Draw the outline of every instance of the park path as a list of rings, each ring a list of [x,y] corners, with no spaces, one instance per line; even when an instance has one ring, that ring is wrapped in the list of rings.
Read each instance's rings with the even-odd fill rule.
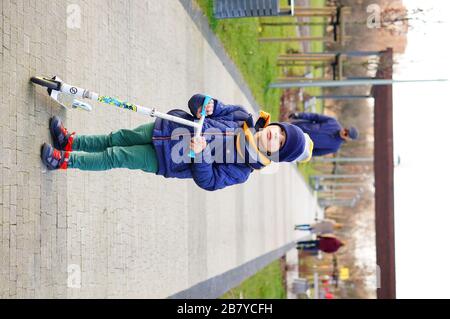
[[[47,171],[40,162],[40,144],[49,140],[48,118],[55,114],[61,116],[69,129],[81,134],[104,134],[120,128],[133,128],[149,120],[129,112],[94,103],[92,113],[62,109],[50,100],[43,89],[32,86],[28,78],[33,75],[58,75],[67,82],[165,111],[175,108],[187,108],[187,101],[193,93],[205,92],[226,102],[240,104],[257,113],[254,102],[226,59],[220,54],[223,50],[205,30],[205,22],[195,17],[199,10],[189,1],[61,0],[2,0],[0,6],[1,47],[0,162],[0,298],[114,298],[159,298],[169,296],[231,269],[295,240],[294,223],[311,220],[317,208],[315,199],[294,165],[286,164],[253,174],[245,185],[239,185],[215,192],[202,191],[192,181],[169,179],[134,171],[116,170],[107,172]]]

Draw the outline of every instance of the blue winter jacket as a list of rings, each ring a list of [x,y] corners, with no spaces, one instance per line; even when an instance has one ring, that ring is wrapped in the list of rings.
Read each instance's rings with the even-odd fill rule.
[[[252,115],[239,105],[226,105],[214,98],[214,108],[213,113],[205,118],[202,131],[207,143],[207,147],[193,159],[188,157],[190,139],[194,134],[193,128],[182,124],[157,118],[154,127],[152,141],[155,147],[158,161],[158,169],[157,174],[169,178],[192,178],[198,186],[206,190],[213,191],[232,185],[245,182],[253,170],[248,164],[236,162],[238,157],[235,145],[235,136],[232,131],[242,127],[244,122],[252,121]],[[190,120],[195,120],[193,115],[197,113],[198,107],[202,106],[205,96],[197,93],[189,101],[188,105],[192,115],[180,109],[170,110],[169,114],[181,117]],[[222,139],[223,150],[210,149],[209,144],[216,138]],[[228,157],[228,161],[218,162],[216,156]]]
[[[315,113],[294,113],[292,124],[293,124],[301,128],[304,132],[308,134],[314,143],[313,156],[319,156],[331,153],[334,153],[338,151],[343,141],[338,132],[343,128],[335,118]]]

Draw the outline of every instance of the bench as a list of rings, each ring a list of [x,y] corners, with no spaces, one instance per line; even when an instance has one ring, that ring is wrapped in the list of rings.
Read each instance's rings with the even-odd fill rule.
[[[293,15],[294,11],[294,0],[290,1],[291,9],[289,10],[280,10],[279,5],[279,0],[215,0],[214,5],[214,15],[217,19],[236,18],[250,17],[271,16],[280,16]]]

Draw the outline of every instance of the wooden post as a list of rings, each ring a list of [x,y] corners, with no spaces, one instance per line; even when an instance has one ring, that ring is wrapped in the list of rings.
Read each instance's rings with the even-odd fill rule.
[[[299,81],[303,80],[314,81],[323,81],[328,79],[326,78],[311,78],[296,76],[288,76],[286,77],[281,77],[277,79],[280,81],[287,81],[285,82],[292,81]]]
[[[330,16],[334,15],[338,12],[336,7],[315,7],[317,8],[305,7],[295,6],[294,9],[294,15],[305,13],[303,14],[324,14]]]
[[[335,12],[337,11],[337,7],[333,6],[319,7],[306,7],[296,6],[295,5],[294,10],[299,11],[308,11],[306,12],[312,11],[329,12]]]
[[[296,41],[300,42],[307,41],[318,41],[329,42],[333,42],[332,38],[328,37],[312,36],[305,36],[303,37],[291,37],[283,38],[275,37],[259,38],[260,43],[261,42],[292,42]]]
[[[316,95],[318,96],[313,96],[317,99],[321,99],[340,100],[347,100],[364,99],[373,98],[373,96],[369,95]]]
[[[322,57],[331,58],[335,58],[336,54],[334,53],[329,53],[323,52],[325,53],[298,53],[284,54],[280,54],[279,56],[280,58],[291,57]]]
[[[397,83],[422,82],[436,82],[447,81],[447,79],[440,79],[418,80],[403,80],[381,79],[369,79],[365,80],[355,80],[325,81],[317,83],[314,83],[310,81],[306,82],[288,83],[274,83],[269,85],[270,88],[280,88],[285,89],[285,88],[308,87],[339,87],[350,86],[373,85],[389,85]]]
[[[277,63],[277,66],[282,67],[292,67],[309,66],[319,68],[323,68],[327,66],[323,63],[318,64],[317,61],[310,61],[310,63],[298,63],[295,61],[285,61]],[[286,63],[288,62],[296,62],[294,63]]]
[[[334,57],[310,57],[306,56],[302,57],[282,57],[280,56],[276,59],[279,61],[316,61],[320,62],[325,61],[334,61]]]
[[[263,26],[325,26],[331,24],[328,22],[269,22],[264,22],[260,24]]]
[[[298,12],[294,13],[294,16],[299,17],[330,17],[330,15],[334,15],[334,13],[322,12]]]

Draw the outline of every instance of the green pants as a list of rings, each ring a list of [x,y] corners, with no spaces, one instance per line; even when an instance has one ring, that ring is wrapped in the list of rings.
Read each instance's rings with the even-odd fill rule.
[[[139,169],[148,172],[156,173],[158,169],[157,156],[152,140],[154,122],[150,123],[144,124],[132,130],[126,129],[122,129],[112,132],[107,135],[75,135],[69,159],[68,168],[77,168],[81,170],[96,171],[108,170],[114,168],[118,168]]]

